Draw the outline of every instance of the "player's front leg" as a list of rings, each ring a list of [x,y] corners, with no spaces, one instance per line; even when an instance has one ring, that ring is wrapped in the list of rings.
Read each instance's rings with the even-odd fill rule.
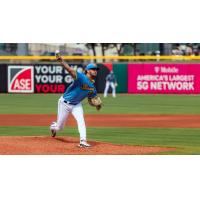
[[[86,128],[83,112],[82,105],[80,102],[78,105],[74,106],[73,111],[72,109],[72,114],[76,120],[77,121],[78,129],[80,136],[80,144],[77,146],[82,147],[88,148],[86,147],[91,147],[91,145],[87,143],[86,134]]]

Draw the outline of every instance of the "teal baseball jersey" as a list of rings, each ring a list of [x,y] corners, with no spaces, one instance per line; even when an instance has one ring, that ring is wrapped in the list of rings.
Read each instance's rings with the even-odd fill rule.
[[[74,105],[78,104],[79,103],[85,98],[87,97],[92,98],[96,96],[97,94],[97,92],[93,82],[84,74],[79,72],[77,72],[77,74],[76,78],[72,83],[66,90],[63,96],[64,100],[68,103]]]

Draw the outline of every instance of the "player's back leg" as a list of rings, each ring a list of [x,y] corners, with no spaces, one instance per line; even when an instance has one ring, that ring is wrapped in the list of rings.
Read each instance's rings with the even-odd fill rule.
[[[61,97],[58,101],[58,109],[57,118],[57,122],[53,122],[50,127],[51,135],[53,137],[55,137],[57,132],[63,129],[65,125],[65,123],[68,117],[70,112],[71,112],[71,105],[69,105],[65,103],[63,98]]]

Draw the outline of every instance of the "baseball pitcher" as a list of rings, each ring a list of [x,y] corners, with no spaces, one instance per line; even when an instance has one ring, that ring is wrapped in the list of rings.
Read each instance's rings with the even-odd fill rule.
[[[86,134],[86,127],[83,112],[81,101],[87,97],[88,99],[89,104],[93,106],[98,110],[100,110],[102,106],[101,98],[97,96],[97,92],[95,87],[94,86],[94,79],[97,75],[97,73],[99,69],[95,64],[88,64],[85,69],[85,73],[81,73],[76,71],[67,64],[60,55],[59,52],[56,52],[56,59],[58,60],[65,70],[67,70],[74,80],[71,84],[66,90],[64,94],[62,95],[58,101],[58,105],[57,122],[53,122],[50,127],[51,135],[53,137],[55,137],[57,132],[63,129],[66,121],[70,113],[73,115],[77,122],[79,134],[80,134],[80,142],[79,147],[90,147],[91,145],[87,143]]]

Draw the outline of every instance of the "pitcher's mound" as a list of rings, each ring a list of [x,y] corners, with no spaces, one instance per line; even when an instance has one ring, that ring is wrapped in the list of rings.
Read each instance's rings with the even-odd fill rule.
[[[78,148],[79,139],[71,137],[59,137],[53,138],[49,136],[25,136],[21,137],[15,136],[0,136],[0,154],[3,155],[78,155],[82,154],[89,155],[133,155],[150,154],[168,151],[173,151],[175,148],[152,147],[137,146],[121,145],[116,145],[114,144],[90,141],[90,143],[93,146],[89,148]]]

